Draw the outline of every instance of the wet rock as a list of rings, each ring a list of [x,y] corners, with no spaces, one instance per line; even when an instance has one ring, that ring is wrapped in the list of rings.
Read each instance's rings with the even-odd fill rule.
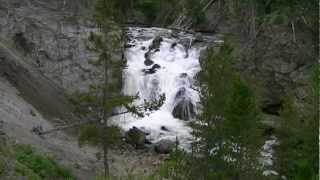
[[[146,69],[142,70],[145,74],[145,75],[152,74],[156,73],[157,69],[160,69],[162,67],[160,65],[156,64],[154,64],[150,69]]]
[[[175,146],[175,142],[174,142],[170,140],[162,140],[158,142],[155,145],[155,151],[160,154],[167,154],[171,152]]]
[[[169,129],[167,127],[163,126],[162,125],[160,129],[163,131],[169,131]]]
[[[175,44],[174,42],[171,46],[171,49],[174,49],[177,45],[176,41]]]
[[[176,95],[175,99],[180,99],[185,97],[186,95],[186,89],[187,88],[183,87],[181,88],[180,88]]]
[[[146,59],[144,62],[144,63],[146,66],[150,66],[155,63],[151,60],[150,59]]]
[[[191,100],[189,96],[188,98],[186,91],[186,88],[182,87],[177,93],[175,98],[176,102],[176,104],[172,112],[172,115],[176,118],[183,120],[189,120],[195,117],[196,113],[195,114],[195,109],[194,105]]]
[[[126,49],[129,48],[134,47],[136,45],[132,44],[127,44],[124,46]]]
[[[157,36],[153,41],[151,45],[150,44],[149,49],[150,51],[154,49],[159,49],[162,41],[163,41],[163,38],[159,36]]]
[[[156,73],[156,69],[151,69],[153,68],[149,69],[145,69],[141,70],[146,74],[144,75],[148,75]]]
[[[126,132],[125,136],[126,142],[134,146],[139,149],[144,148],[144,145],[146,141],[146,136],[145,132],[144,132],[136,127],[131,128],[128,132]]]
[[[184,98],[175,106],[173,110],[172,115],[176,118],[187,121],[195,117],[195,113],[196,114],[194,110],[194,106],[190,99]]]
[[[162,67],[158,64],[154,64],[152,67],[152,69],[160,69]]]

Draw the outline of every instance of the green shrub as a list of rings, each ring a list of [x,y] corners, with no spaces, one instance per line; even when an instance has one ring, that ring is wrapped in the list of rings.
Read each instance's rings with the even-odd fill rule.
[[[44,157],[35,153],[34,149],[30,146],[26,145],[18,145],[14,147],[15,151],[15,156],[17,160],[21,165],[16,166],[16,171],[20,173],[18,174],[24,175],[27,173],[29,174],[28,169],[29,169],[42,179],[51,178],[75,179],[69,170],[59,165],[52,159],[48,157]]]
[[[0,178],[2,176],[5,171],[5,163],[1,158],[0,160]]]

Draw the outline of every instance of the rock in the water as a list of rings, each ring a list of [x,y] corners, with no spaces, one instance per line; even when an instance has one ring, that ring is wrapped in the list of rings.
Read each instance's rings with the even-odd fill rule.
[[[125,46],[124,46],[126,49],[129,48],[136,46],[133,44],[125,44]]]
[[[156,64],[155,63],[152,67],[152,69],[160,69],[162,67],[160,65]]]
[[[156,69],[151,69],[153,68],[149,69],[145,69],[141,70],[146,74],[144,75],[152,74],[156,73]]]
[[[169,129],[165,126],[161,126],[161,130],[164,131],[169,131]]]
[[[175,42],[171,45],[171,49],[174,49],[177,45],[177,43]]]
[[[196,113],[195,114],[195,109],[194,105],[191,100],[190,97],[187,96],[186,88],[182,87],[177,93],[175,98],[177,102],[173,110],[172,115],[176,118],[184,120],[190,120],[190,119],[195,117]]]
[[[183,98],[175,107],[172,113],[174,117],[179,119],[187,121],[195,117],[195,113],[196,114],[194,110],[194,106],[190,99],[187,98]]]
[[[166,154],[170,153],[170,152],[175,146],[175,142],[174,142],[170,140],[162,140],[158,142],[157,142],[155,146],[155,151],[158,153],[162,154]]]
[[[159,49],[162,41],[163,41],[163,38],[159,36],[157,36],[153,41],[151,45],[149,47],[149,51],[153,50],[154,49]]]
[[[146,136],[145,132],[142,131],[136,127],[131,128],[128,132],[126,132],[125,136],[126,142],[136,147],[137,148],[144,148],[144,145],[146,141]]]
[[[154,62],[152,60],[148,59],[147,58],[144,62],[145,65],[147,66],[151,66]]]
[[[151,67],[153,68],[141,70],[147,75],[148,74],[152,74],[156,73],[157,69],[160,69],[162,67],[160,65],[156,64]]]

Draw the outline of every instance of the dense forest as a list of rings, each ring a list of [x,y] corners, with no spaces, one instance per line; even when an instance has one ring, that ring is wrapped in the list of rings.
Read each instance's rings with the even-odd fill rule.
[[[58,131],[67,130],[75,131],[80,146],[91,145],[99,148],[103,165],[94,179],[146,179],[201,180],[248,180],[263,179],[314,180],[319,179],[319,85],[320,75],[318,62],[319,44],[319,15],[318,2],[314,0],[187,0],[95,0],[95,2],[87,0],[72,0],[69,5],[76,16],[88,15],[95,25],[96,31],[89,34],[88,41],[91,50],[99,55],[97,59],[87,62],[98,69],[99,74],[85,92],[73,92],[68,98],[76,115],[86,120],[79,122],[73,122],[64,126],[44,131],[35,128],[35,134],[44,136]],[[200,69],[195,78],[196,90],[199,94],[198,112],[188,125],[192,130],[193,141],[188,149],[180,147],[177,140],[170,150],[168,158],[150,174],[129,173],[120,177],[115,177],[112,173],[112,163],[108,160],[110,151],[121,144],[121,130],[109,120],[121,114],[132,114],[137,117],[144,117],[160,108],[168,97],[164,94],[154,101],[134,104],[140,95],[124,95],[122,91],[123,81],[123,71],[127,68],[126,61],[116,61],[113,54],[124,51],[130,39],[126,34],[126,26],[141,26],[166,28],[176,31],[210,34],[222,34],[223,42],[209,45],[200,56]],[[76,179],[68,167],[60,166],[53,158],[40,155],[30,146],[10,143],[1,133],[1,118],[0,121],[0,177],[24,177],[28,179]],[[273,170],[266,173],[261,158],[261,149],[270,136],[275,139]],[[291,74],[303,72],[302,83],[293,81]],[[8,169],[15,165],[15,176],[9,176]],[[284,67],[283,66],[295,64],[294,70]],[[11,158],[13,163],[7,163]],[[133,146],[139,148],[138,143]]]

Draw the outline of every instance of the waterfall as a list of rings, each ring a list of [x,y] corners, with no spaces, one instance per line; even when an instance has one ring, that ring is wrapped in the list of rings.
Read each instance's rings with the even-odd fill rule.
[[[127,67],[124,72],[124,82],[123,93],[127,95],[136,95],[139,91],[140,99],[135,102],[137,105],[142,104],[144,100],[150,101],[158,99],[159,95],[164,93],[166,97],[165,103],[159,110],[154,112],[143,118],[138,118],[129,114],[124,115],[116,119],[116,123],[121,127],[126,130],[134,126],[145,131],[149,134],[148,137],[151,142],[155,142],[164,139],[174,140],[178,137],[180,144],[185,145],[189,144],[192,139],[190,126],[188,128],[188,123],[194,118],[197,111],[197,104],[199,101],[199,93],[193,89],[195,75],[201,70],[199,62],[200,51],[206,47],[201,43],[196,46],[191,46],[191,39],[195,39],[192,34],[157,28],[143,28],[131,27],[128,31],[129,40],[126,51]]]

